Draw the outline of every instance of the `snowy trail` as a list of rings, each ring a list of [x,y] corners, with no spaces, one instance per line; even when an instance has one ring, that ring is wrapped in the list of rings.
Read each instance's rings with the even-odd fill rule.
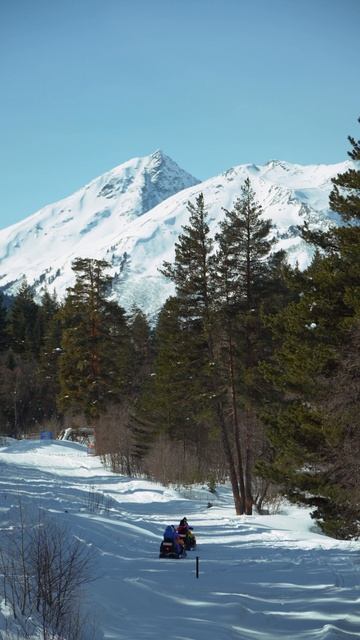
[[[289,507],[286,514],[235,518],[229,490],[223,487],[212,508],[207,508],[209,494],[205,489],[182,495],[159,484],[117,476],[103,469],[96,458],[88,457],[83,446],[58,442],[22,442],[0,449],[0,528],[8,526],[20,500],[24,508],[36,515],[39,508],[46,509],[93,550],[95,581],[88,586],[88,605],[98,627],[97,637],[118,640],[158,640],[159,636],[172,640],[275,640],[279,638],[298,640],[340,640],[360,637],[360,542],[336,542],[314,531],[307,511]],[[184,560],[158,560],[158,550],[165,524],[178,522],[185,514],[193,525],[200,546]],[[200,577],[195,576],[195,555],[200,557]]]

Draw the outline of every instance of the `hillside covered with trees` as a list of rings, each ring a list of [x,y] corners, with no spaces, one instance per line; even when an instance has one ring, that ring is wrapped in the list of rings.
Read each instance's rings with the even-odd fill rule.
[[[225,210],[216,238],[210,236],[206,205],[203,195],[188,203],[189,221],[176,242],[174,263],[164,263],[161,273],[175,284],[175,295],[165,303],[153,327],[136,307],[129,313],[111,299],[111,279],[107,274],[107,262],[79,257],[72,264],[76,282],[62,301],[47,291],[39,302],[25,279],[13,300],[0,301],[0,429],[3,434],[18,437],[45,429],[58,433],[65,426],[95,426],[97,450],[112,470],[130,475],[143,474],[166,483],[185,484],[204,481],[213,489],[217,483],[230,479],[236,514],[252,514],[254,507],[261,511],[268,496],[280,491],[291,499],[314,506],[314,515],[326,533],[343,539],[360,536],[359,456],[360,452],[360,180],[360,141],[349,138],[354,168],[334,178],[329,207],[340,216],[340,225],[317,233],[305,225],[301,230],[304,240],[316,248],[312,264],[304,271],[288,266],[285,252],[274,252],[271,222],[256,200],[250,180],[246,180],[231,210]]]

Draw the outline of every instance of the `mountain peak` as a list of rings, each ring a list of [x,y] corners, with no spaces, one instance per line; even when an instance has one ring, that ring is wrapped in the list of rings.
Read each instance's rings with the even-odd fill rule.
[[[282,169],[288,170],[289,165],[286,161],[274,159],[273,159],[266,162],[265,167],[273,168],[278,167]]]
[[[185,177],[187,182],[192,182],[191,186],[199,182],[199,180],[184,170],[169,156],[161,149],[158,149],[151,154],[143,159],[146,164],[157,167],[162,167],[178,175]]]
[[[184,189],[197,184],[198,180],[179,167],[179,165],[162,151],[158,149],[150,155],[130,160],[101,176],[91,183],[97,185],[97,196],[109,200],[117,200],[121,197],[126,198],[131,206],[128,210],[128,214],[133,218],[143,214],[167,198]]]
[[[165,154],[162,150],[158,149],[144,160],[143,173],[142,172],[143,184],[141,189],[142,207],[142,213],[148,211],[164,200],[182,190],[195,185],[200,182],[190,174],[180,168],[178,164],[171,158]]]
[[[150,157],[155,159],[159,158],[159,159],[163,160],[168,157],[161,149],[157,149],[157,150],[153,152],[150,156]]]
[[[224,209],[230,209],[240,193],[245,179],[250,178],[258,201],[263,207],[267,217],[273,220],[277,248],[286,250],[291,262],[297,261],[301,267],[307,265],[311,251],[297,234],[297,227],[306,220],[312,225],[325,228],[334,221],[328,210],[328,197],[332,187],[331,178],[349,166],[350,162],[331,166],[313,165],[299,165],[271,159],[266,165],[241,165],[233,167],[223,174],[209,179],[201,184],[161,150],[157,149],[147,156],[134,158],[105,173],[63,200],[45,207],[22,222],[0,231],[0,289],[10,294],[15,292],[24,273],[40,295],[45,287],[55,287],[60,297],[73,282],[71,263],[75,256],[106,259],[110,264],[114,281],[113,294],[125,308],[129,309],[135,304],[151,315],[155,314],[168,295],[172,294],[171,284],[159,274],[158,267],[165,261],[173,261],[175,244],[183,226],[188,220],[187,203],[195,198],[202,190],[207,206],[211,229],[214,234]]]

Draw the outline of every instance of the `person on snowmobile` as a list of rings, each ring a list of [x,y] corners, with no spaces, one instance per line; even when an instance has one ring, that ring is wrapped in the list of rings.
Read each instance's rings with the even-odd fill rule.
[[[177,528],[178,532],[181,534],[185,534],[192,530],[192,527],[189,526],[188,522],[186,517],[185,517],[181,519],[178,527]]]
[[[185,547],[188,549],[195,547],[196,543],[195,537],[192,531],[193,528],[189,526],[186,516],[180,520],[179,526],[177,528],[178,533],[182,536],[185,543]]]
[[[178,534],[174,525],[168,525],[165,530],[163,535],[164,541],[165,542],[172,542],[174,546],[175,551],[180,555],[184,552],[184,546],[180,537]]]

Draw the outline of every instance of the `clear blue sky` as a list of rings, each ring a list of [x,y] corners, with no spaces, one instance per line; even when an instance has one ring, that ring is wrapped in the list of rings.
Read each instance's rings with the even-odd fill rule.
[[[160,148],[196,177],[203,179],[213,176],[236,164],[282,159],[302,163],[333,163],[346,159],[348,134],[360,137],[357,119],[360,114],[360,0],[0,0],[0,227],[4,227],[69,194],[95,177],[132,157],[146,155]]]

